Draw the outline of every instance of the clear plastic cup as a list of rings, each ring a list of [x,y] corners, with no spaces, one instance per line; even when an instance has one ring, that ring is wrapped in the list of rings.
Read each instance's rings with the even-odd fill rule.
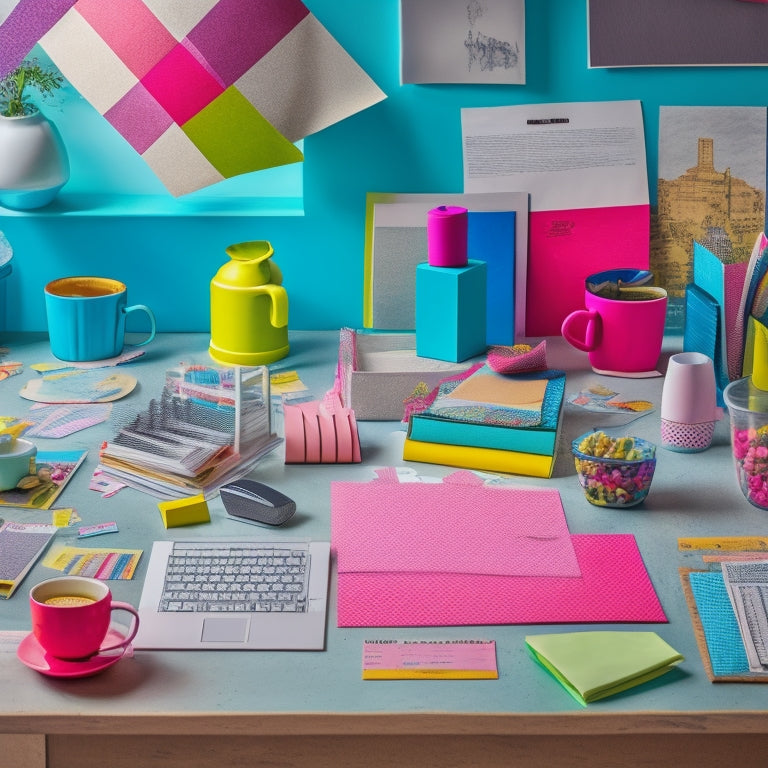
[[[749,376],[732,382],[726,386],[723,396],[729,414],[732,451],[738,484],[748,502],[761,509],[768,509],[768,392],[755,387]]]

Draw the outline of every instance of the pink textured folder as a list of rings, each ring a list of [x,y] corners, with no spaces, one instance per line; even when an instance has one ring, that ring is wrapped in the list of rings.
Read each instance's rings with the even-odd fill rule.
[[[506,522],[489,513],[476,500],[485,496],[493,508],[503,498],[507,519],[527,514],[522,495],[510,504],[509,490],[523,494],[540,492],[535,490],[466,486],[449,478],[449,482],[434,484],[384,482],[332,484],[332,548],[336,556],[338,575],[338,627],[486,625],[501,624],[615,622],[667,622],[666,618],[632,534],[592,534],[569,536],[581,575],[556,575],[551,571],[567,562],[563,550],[542,555],[540,566],[546,573],[519,575],[534,566],[527,549]],[[482,547],[473,555],[463,551],[464,533],[470,528],[474,543]],[[539,512],[555,502],[538,503]],[[529,530],[530,542],[536,541],[538,535]],[[499,497],[486,497],[490,493],[500,493]]]
[[[332,541],[338,560],[339,573],[402,572],[447,572],[516,576],[553,575],[576,578],[580,571],[557,490],[496,487],[452,481],[447,483],[400,483],[380,480],[368,483],[336,482],[331,483]]]
[[[582,577],[511,577],[439,572],[352,572],[339,570],[337,624],[341,627],[383,627],[614,622],[667,622],[666,617],[645,568],[634,538],[631,534],[577,534],[572,539],[582,571]]]

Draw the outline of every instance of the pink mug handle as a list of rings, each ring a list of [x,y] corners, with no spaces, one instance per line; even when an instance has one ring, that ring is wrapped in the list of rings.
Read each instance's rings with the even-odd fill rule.
[[[573,347],[585,352],[591,352],[599,345],[602,328],[601,318],[598,312],[592,309],[573,311],[564,319],[561,328],[562,335]],[[584,333],[583,337],[573,335],[573,330],[577,323],[583,326]]]
[[[102,653],[122,648],[127,647],[137,634],[139,626],[139,616],[137,610],[131,605],[127,603],[118,601],[111,601],[111,610],[123,610],[132,614],[134,618],[132,622],[128,636],[118,643],[113,645],[100,647],[98,653]]]

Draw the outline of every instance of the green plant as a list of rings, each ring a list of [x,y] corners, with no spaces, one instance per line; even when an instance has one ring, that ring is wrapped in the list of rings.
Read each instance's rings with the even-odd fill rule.
[[[63,76],[55,69],[42,67],[36,59],[24,60],[18,67],[0,79],[0,114],[9,117],[28,115],[36,112],[39,108],[30,100],[29,89],[35,89],[43,99],[50,96],[54,91],[62,87],[64,80]]]

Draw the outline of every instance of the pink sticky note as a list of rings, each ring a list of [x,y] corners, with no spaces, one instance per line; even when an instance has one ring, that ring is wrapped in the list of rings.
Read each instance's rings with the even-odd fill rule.
[[[380,641],[365,641],[363,645],[363,680],[395,679],[497,679],[498,674],[494,641],[399,641],[384,640]]]

